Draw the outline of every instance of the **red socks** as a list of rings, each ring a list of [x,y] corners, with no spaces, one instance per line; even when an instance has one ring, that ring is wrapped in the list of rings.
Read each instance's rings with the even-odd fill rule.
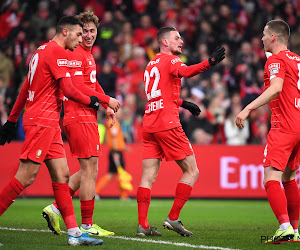
[[[269,203],[280,225],[283,223],[287,223],[290,222],[288,213],[287,208],[287,200],[285,195],[281,187],[280,182],[273,180],[269,180],[265,185],[265,189],[267,193]]]
[[[73,197],[75,193],[69,186],[69,192],[71,196],[72,197]],[[54,206],[58,209],[58,207],[55,199],[54,202],[51,204]]]
[[[151,190],[147,188],[141,187],[139,187],[137,191],[137,195],[138,211],[138,220],[140,225],[145,229],[149,228],[149,224],[147,220],[147,216],[151,198]]]
[[[0,193],[0,217],[8,208],[15,200],[24,189],[23,185],[14,177],[13,177],[8,184],[4,187]]]
[[[54,197],[58,206],[58,208],[62,216],[64,221],[67,228],[68,229],[78,227],[75,215],[71,197],[70,195],[68,183],[54,183],[53,181],[52,185],[54,193]]]
[[[95,199],[91,199],[93,200],[80,200],[81,206],[81,212],[82,220],[82,224],[93,225],[93,213],[95,205]]]
[[[295,180],[290,180],[292,181],[282,182],[284,188],[287,201],[287,208],[290,222],[293,228],[294,229],[298,229],[299,215],[300,204],[299,189],[297,184]]]
[[[189,185],[182,183],[178,183],[175,194],[175,199],[173,205],[169,214],[169,219],[172,220],[177,220],[179,217],[180,212],[182,208],[186,202],[189,198],[192,190],[192,187]]]

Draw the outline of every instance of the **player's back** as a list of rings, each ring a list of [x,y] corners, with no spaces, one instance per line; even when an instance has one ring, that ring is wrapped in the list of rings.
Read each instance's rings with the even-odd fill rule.
[[[181,89],[181,80],[178,74],[178,70],[182,63],[178,57],[174,55],[168,55],[163,53],[159,53],[147,64],[144,75],[145,90],[148,102],[143,121],[143,131],[146,132],[152,133],[166,130],[180,126],[178,102]]]
[[[59,127],[59,120],[62,103],[61,96],[61,91],[59,88],[57,80],[68,75],[67,64],[68,62],[65,49],[57,44],[55,41],[51,41],[39,47],[31,59],[29,67],[29,71],[27,77],[29,82],[28,97],[26,103],[26,110],[24,114],[23,125],[36,125],[50,127]]]
[[[271,123],[271,129],[280,129],[282,132],[299,134],[300,130],[300,56],[288,50],[285,50],[271,56],[267,61],[265,68],[265,79],[266,87],[270,86],[270,80],[276,77],[280,77],[284,79],[282,91],[274,100],[269,103],[272,112]]]
[[[86,50],[80,45],[73,51],[68,51],[68,57],[69,63],[68,65],[71,76],[74,77],[81,75],[83,76],[84,85],[87,87],[92,89],[96,91],[96,86],[97,82],[96,77],[96,66],[94,58],[90,50]],[[64,125],[68,125],[68,124],[80,122],[81,123],[97,123],[97,111],[94,109],[82,104],[73,101],[66,98],[64,98]]]

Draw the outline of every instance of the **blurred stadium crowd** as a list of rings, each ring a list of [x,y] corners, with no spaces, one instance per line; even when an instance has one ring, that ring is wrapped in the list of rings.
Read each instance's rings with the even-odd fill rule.
[[[253,112],[244,129],[240,131],[235,125],[235,117],[241,109],[259,95],[263,90],[263,69],[266,59],[261,42],[262,30],[266,23],[273,19],[284,19],[291,27],[290,49],[300,55],[300,7],[297,0],[226,0],[76,0],[51,0],[47,1],[23,0],[5,0],[0,2],[0,125],[4,124],[27,74],[29,62],[37,47],[54,37],[56,24],[59,18],[66,15],[75,15],[82,11],[91,10],[100,18],[100,25],[97,39],[92,51],[97,65],[97,78],[106,93],[118,99],[122,105],[119,118],[127,142],[141,142],[142,119],[146,103],[143,79],[144,66],[153,58],[158,51],[156,32],[161,26],[173,26],[178,29],[185,43],[181,60],[189,66],[207,59],[217,45],[223,45],[226,49],[226,58],[217,66],[190,79],[182,79],[182,99],[189,100],[199,105],[202,111],[199,117],[194,117],[187,111],[180,108],[180,115],[183,128],[192,143],[205,144],[213,143],[234,145],[253,144],[264,144],[269,127],[270,108],[265,106]],[[20,125],[16,139],[23,140],[24,134]]]

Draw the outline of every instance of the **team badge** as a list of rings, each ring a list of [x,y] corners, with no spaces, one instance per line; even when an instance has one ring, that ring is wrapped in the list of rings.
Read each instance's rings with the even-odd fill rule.
[[[40,149],[38,149],[36,153],[36,158],[40,158],[41,154],[42,154],[42,150]]]

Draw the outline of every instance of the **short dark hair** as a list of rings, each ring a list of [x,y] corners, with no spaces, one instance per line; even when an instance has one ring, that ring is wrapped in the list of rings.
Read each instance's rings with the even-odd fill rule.
[[[157,35],[157,40],[160,45],[161,41],[165,34],[166,34],[172,31],[177,31],[178,33],[178,31],[175,27],[170,26],[164,27],[163,27],[158,30]]]
[[[77,25],[81,26],[83,29],[83,25],[82,23],[77,17],[71,16],[63,16],[59,21],[56,27],[56,31],[57,33],[61,33],[64,28],[68,25],[74,26]]]
[[[277,19],[279,20],[272,20],[267,23],[266,26],[268,26],[268,27],[270,31],[275,33],[278,37],[280,41],[286,44],[287,44],[290,34],[290,28],[288,24],[285,21],[281,20]]]

